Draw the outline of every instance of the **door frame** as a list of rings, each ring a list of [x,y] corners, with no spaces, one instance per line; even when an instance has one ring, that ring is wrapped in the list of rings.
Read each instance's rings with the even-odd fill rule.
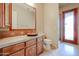
[[[68,10],[63,12],[63,41],[66,42],[74,44],[78,44],[78,22],[77,24],[78,20],[78,8],[73,8],[75,9]],[[74,17],[75,21],[74,24],[75,22],[74,27],[74,41],[68,40],[65,39],[65,33],[64,28],[65,30],[64,25],[64,23],[65,19],[64,21],[65,17],[64,14],[69,12],[73,11],[74,11]]]

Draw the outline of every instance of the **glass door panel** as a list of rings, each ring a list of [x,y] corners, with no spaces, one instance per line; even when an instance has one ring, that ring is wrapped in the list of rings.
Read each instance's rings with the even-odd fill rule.
[[[66,13],[65,13],[64,17],[65,15],[65,21],[64,25],[65,29],[64,28],[65,34],[64,33],[65,37],[65,40],[74,40],[74,12],[73,11]]]

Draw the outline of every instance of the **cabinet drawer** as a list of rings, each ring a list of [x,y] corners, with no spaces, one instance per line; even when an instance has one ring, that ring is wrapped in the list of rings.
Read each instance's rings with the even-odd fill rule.
[[[20,44],[13,45],[8,47],[3,48],[3,54],[5,55],[16,52],[17,51],[23,48],[24,48],[24,43],[20,43]]]
[[[26,56],[36,56],[36,45],[33,45],[33,46],[26,48]]]
[[[24,50],[25,49],[21,50],[15,53],[10,55],[11,56],[24,56]]]
[[[26,42],[26,47],[32,46],[32,45],[36,44],[36,39],[33,39]]]

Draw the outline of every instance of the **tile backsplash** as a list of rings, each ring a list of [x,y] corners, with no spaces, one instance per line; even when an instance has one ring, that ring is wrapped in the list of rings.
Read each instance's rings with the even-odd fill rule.
[[[9,37],[15,36],[24,35],[28,33],[32,33],[35,32],[35,29],[16,29],[12,31],[0,31],[0,39],[4,38]]]

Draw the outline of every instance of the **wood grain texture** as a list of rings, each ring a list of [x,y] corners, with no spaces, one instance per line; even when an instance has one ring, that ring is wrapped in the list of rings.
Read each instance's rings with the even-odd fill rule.
[[[12,31],[12,3],[9,3],[9,21],[10,27],[9,25],[9,30]]]
[[[30,40],[26,42],[21,43],[13,45],[0,49],[0,53],[2,53],[0,55],[3,56],[33,56],[40,55],[43,51],[43,42],[42,44],[43,40],[43,37],[38,37],[40,38]]]
[[[37,55],[41,54],[43,51],[43,42],[42,37],[41,37],[37,39],[37,48],[36,46],[37,50]]]
[[[2,19],[3,21],[3,15],[2,11],[3,7],[1,2],[0,5],[0,27],[2,27],[2,22],[3,24]]]
[[[27,48],[33,45],[36,45],[36,39],[32,39],[34,40],[31,40],[27,42],[26,41],[26,46]]]
[[[22,50],[10,55],[11,56],[24,56],[24,49]]]
[[[26,33],[31,33],[35,32],[35,29],[14,29],[16,30],[8,31],[1,31],[0,34],[0,39],[8,37],[18,36],[28,34]]]
[[[26,56],[36,56],[36,45],[32,46],[26,49]]]
[[[3,47],[3,51],[4,55],[8,55],[17,51],[24,48],[24,43],[19,43],[21,44],[18,44],[11,46],[4,48]]]

